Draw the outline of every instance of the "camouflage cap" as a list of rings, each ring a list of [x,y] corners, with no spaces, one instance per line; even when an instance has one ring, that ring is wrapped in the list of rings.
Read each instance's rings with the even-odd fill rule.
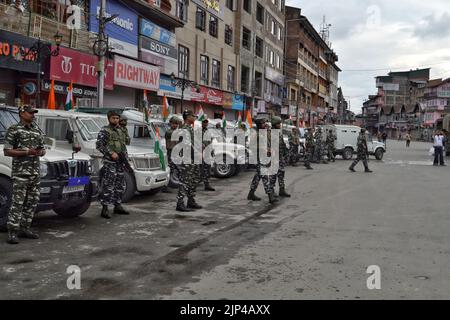
[[[188,117],[189,116],[191,116],[196,117],[196,116],[192,110],[185,110],[183,113],[183,117],[184,119]]]
[[[282,119],[280,117],[276,116],[275,116],[273,117],[272,117],[271,121],[272,125],[277,125],[282,123]]]
[[[169,123],[179,123],[180,119],[176,116],[172,116],[169,120]]]
[[[32,106],[30,105],[21,105],[23,106],[19,106],[19,113],[25,112],[34,113],[38,113],[38,110]]]

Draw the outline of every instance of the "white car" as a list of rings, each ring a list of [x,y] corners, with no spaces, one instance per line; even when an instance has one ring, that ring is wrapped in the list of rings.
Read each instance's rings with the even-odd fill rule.
[[[141,193],[152,194],[156,193],[169,183],[169,174],[170,170],[167,165],[165,170],[162,170],[159,157],[154,151],[155,139],[154,133],[148,130],[147,125],[142,121],[130,119],[128,122],[127,128],[131,139],[131,144],[127,148],[131,168],[132,172],[125,171],[126,190],[123,196],[123,202],[129,202],[134,196],[137,191]],[[72,148],[72,144],[76,143],[80,145],[82,151],[90,155],[94,161],[95,170],[99,173],[102,166],[102,155],[96,148],[96,142],[100,129],[107,124],[107,116],[103,114],[94,114],[70,111],[58,111],[44,109],[37,114],[38,122],[48,136],[52,137],[56,140],[57,146],[68,149]]]
[[[73,217],[80,216],[88,210],[92,201],[94,201],[98,195],[98,177],[95,173],[90,156],[82,152],[74,153],[71,148],[65,149],[58,149],[54,140],[45,136],[46,147],[47,151],[45,156],[40,159],[41,189],[40,200],[36,212],[50,210],[52,210],[59,215],[65,217]],[[4,156],[3,149],[6,130],[12,125],[17,123],[19,119],[17,108],[7,107],[0,107],[0,228],[4,228],[10,204],[11,204],[12,184],[11,178],[12,158]]]

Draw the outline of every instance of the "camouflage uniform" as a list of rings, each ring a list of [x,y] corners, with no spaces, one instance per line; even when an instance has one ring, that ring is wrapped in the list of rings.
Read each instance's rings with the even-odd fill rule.
[[[277,178],[278,180],[280,190],[285,189],[285,174],[286,160],[286,156],[288,152],[287,146],[283,138],[282,130],[280,130],[279,147],[279,166],[278,171],[276,175],[272,176],[272,185],[275,189],[275,185]]]
[[[310,168],[311,168],[311,162],[314,150],[314,142],[313,138],[312,133],[309,129],[305,137],[305,167]]]
[[[172,141],[172,135],[174,131],[170,128],[166,131],[165,135],[167,154],[169,167],[172,175],[178,174],[179,177],[178,167],[175,164],[172,159],[172,151],[173,149],[177,143],[176,141]]]
[[[205,186],[210,184],[211,168],[211,164],[206,163],[203,158],[201,168],[201,179],[205,185]],[[208,129],[206,128],[202,128],[202,139],[203,147],[204,151],[208,146],[210,146],[212,142],[211,140],[204,140],[204,138],[207,133]]]
[[[127,146],[130,145],[131,141],[127,127],[125,127],[121,126],[120,129],[122,132],[124,136],[125,142],[125,143]]]
[[[335,162],[335,154],[334,156],[335,148],[335,142],[337,138],[336,137],[332,131],[328,131],[326,143],[327,147],[328,151],[327,149],[328,158],[329,160]]]
[[[315,131],[314,136],[315,141],[314,154],[314,160],[320,163],[322,161],[323,157],[323,148],[322,135],[322,131],[320,127]]]
[[[102,206],[113,205],[117,205],[121,204],[123,194],[126,188],[124,173],[126,165],[121,160],[113,161],[111,157],[112,153],[122,154],[127,159],[126,136],[121,128],[109,125],[102,128],[98,135],[96,147],[103,155],[102,179],[101,187],[100,202]]]
[[[40,198],[40,161],[38,156],[29,156],[13,158],[12,165],[12,179],[13,183],[12,192],[12,204],[9,212],[7,226],[9,231],[29,230],[31,226],[34,214]],[[4,149],[16,149],[20,150],[35,149],[44,149],[44,143],[43,137],[40,131],[36,126],[32,124],[28,126],[21,122],[16,125],[11,126],[6,133]]]
[[[355,166],[361,161],[363,162],[366,172],[370,172],[368,165],[368,153],[367,142],[365,133],[361,132],[358,137],[357,144],[357,157],[349,169],[353,171]]]
[[[185,124],[179,129],[186,130],[190,136],[190,148],[191,152],[190,163],[184,163],[178,165],[179,178],[180,183],[177,198],[178,202],[182,202],[186,196],[189,199],[194,199],[196,194],[196,187],[198,183],[199,177],[198,165],[194,165],[194,130],[192,126]],[[183,143],[188,143],[187,141]]]
[[[294,135],[292,132],[289,136],[290,154],[290,159],[291,163],[295,163],[296,160],[298,156],[299,151],[300,139],[298,132],[296,129]]]
[[[262,167],[269,167],[261,163],[260,154],[261,149],[269,151],[271,149],[271,145],[270,130],[268,130],[267,145],[263,146],[259,138],[258,130],[256,130],[256,134],[257,148],[257,159],[256,172],[254,177],[251,183],[250,190],[251,193],[256,191],[261,180],[263,181],[264,189],[267,195],[271,195],[275,193],[273,188],[274,184],[274,176],[268,175],[262,175]]]

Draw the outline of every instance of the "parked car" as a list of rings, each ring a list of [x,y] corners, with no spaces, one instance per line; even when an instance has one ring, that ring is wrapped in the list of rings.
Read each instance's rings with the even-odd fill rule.
[[[38,206],[36,212],[52,210],[57,214],[64,217],[76,217],[82,215],[89,209],[91,202],[97,198],[98,194],[98,176],[93,167],[93,163],[89,156],[82,152],[74,153],[71,147],[63,149],[58,148],[54,139],[45,137],[46,148],[47,152],[45,156],[41,158],[40,164],[41,180],[41,187],[40,201]],[[18,123],[19,117],[17,108],[4,106],[0,106],[0,228],[4,228],[7,221],[7,214],[11,204],[12,188],[11,172],[12,168],[12,158],[4,156],[3,150],[6,131],[10,126]]]
[[[142,117],[138,119],[129,119],[127,128],[131,139],[131,144],[127,148],[132,172],[125,171],[126,188],[123,198],[123,202],[129,202],[137,192],[145,194],[155,194],[169,184],[169,168],[162,170],[159,157],[154,151],[155,139],[154,132],[149,130],[147,126],[143,121]],[[84,113],[80,112],[67,111],[43,110],[37,114],[38,122],[48,136],[55,138],[57,145],[62,148],[70,149],[73,143],[78,143],[82,151],[90,155],[94,162],[94,167],[96,172],[100,172],[102,165],[102,155],[96,148],[96,142],[98,134],[101,128],[108,123],[107,118],[105,114]]]

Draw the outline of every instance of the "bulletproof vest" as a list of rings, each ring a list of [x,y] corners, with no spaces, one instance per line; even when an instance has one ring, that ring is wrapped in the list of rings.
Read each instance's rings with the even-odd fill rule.
[[[126,139],[125,135],[123,131],[119,129],[114,129],[110,126],[107,126],[103,128],[108,132],[109,138],[107,142],[107,145],[109,149],[116,153],[122,153],[127,151],[126,148]]]

